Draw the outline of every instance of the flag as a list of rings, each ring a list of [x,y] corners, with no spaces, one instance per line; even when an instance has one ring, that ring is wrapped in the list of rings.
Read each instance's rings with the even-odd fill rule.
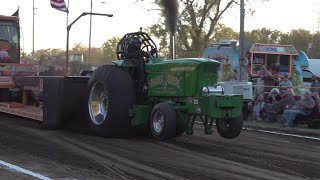
[[[63,1],[65,0],[50,0],[51,7],[57,10],[65,12],[68,12],[68,9],[65,2]]]
[[[16,12],[13,14],[12,15],[12,16],[16,16],[19,17],[19,7]]]

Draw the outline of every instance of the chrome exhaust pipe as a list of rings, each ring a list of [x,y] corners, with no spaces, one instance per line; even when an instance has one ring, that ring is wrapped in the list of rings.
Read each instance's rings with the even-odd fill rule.
[[[172,59],[176,59],[176,51],[175,53],[176,49],[175,44],[176,39],[175,41],[175,35],[173,35],[172,38],[173,43],[172,46],[172,57],[173,55]]]

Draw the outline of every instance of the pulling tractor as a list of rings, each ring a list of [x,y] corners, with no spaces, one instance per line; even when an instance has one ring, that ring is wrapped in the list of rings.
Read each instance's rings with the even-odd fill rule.
[[[223,88],[214,84],[217,84],[219,63],[215,60],[200,58],[178,59],[169,60],[158,57],[157,47],[149,35],[140,31],[126,34],[119,42],[117,48],[117,54],[118,60],[113,62],[115,65],[107,65],[97,68],[92,74],[88,83],[88,108],[90,129],[99,135],[104,136],[123,136],[133,131],[137,127],[143,127],[148,130],[155,139],[162,140],[176,136],[186,132],[186,134],[193,134],[193,127],[196,121],[201,121],[204,126],[205,134],[212,134],[212,127],[215,122],[218,132],[222,137],[230,139],[237,137],[240,133],[242,129],[242,103],[243,99],[242,95],[224,95]]]
[[[114,65],[106,65],[99,67],[94,72],[86,71],[82,72],[80,76],[44,76],[47,69],[40,65],[20,64],[20,47],[19,18],[10,16],[0,16],[0,112],[14,115],[39,121],[42,127],[48,129],[54,129],[66,126],[79,127],[84,127],[98,135],[106,137],[121,137],[130,135],[138,130],[147,130],[155,139],[164,140],[184,133],[193,134],[193,126],[196,121],[201,121],[204,126],[205,134],[212,134],[212,129],[214,122],[221,137],[231,139],[237,137],[242,129],[242,95],[224,95],[223,88],[215,85],[217,83],[219,62],[210,59],[198,58],[166,60],[158,57],[157,47],[148,34],[141,32],[128,33],[120,41],[117,47],[117,54],[118,60],[114,61]]]

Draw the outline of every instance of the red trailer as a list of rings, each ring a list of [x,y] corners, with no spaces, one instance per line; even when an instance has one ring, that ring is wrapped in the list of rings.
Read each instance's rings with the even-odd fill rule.
[[[54,128],[59,125],[66,118],[77,118],[77,115],[85,111],[81,109],[80,104],[86,104],[85,101],[86,86],[88,81],[88,77],[75,77],[53,76],[44,76],[50,69],[47,67],[40,64],[24,64],[20,63],[20,35],[19,18],[14,16],[0,16],[0,112],[11,114],[36,120],[42,122],[43,126],[49,128]],[[67,117],[69,113],[74,115],[73,116]]]

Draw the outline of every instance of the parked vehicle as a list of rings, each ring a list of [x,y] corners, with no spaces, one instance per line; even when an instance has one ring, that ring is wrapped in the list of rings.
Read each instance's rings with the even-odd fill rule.
[[[307,69],[313,73],[314,74],[318,76],[320,76],[320,59],[308,59],[308,64]]]
[[[317,78],[318,81],[320,81],[320,59],[308,59],[308,66],[303,69],[302,70],[303,86],[308,88],[309,87],[311,86],[312,80],[314,77]]]

